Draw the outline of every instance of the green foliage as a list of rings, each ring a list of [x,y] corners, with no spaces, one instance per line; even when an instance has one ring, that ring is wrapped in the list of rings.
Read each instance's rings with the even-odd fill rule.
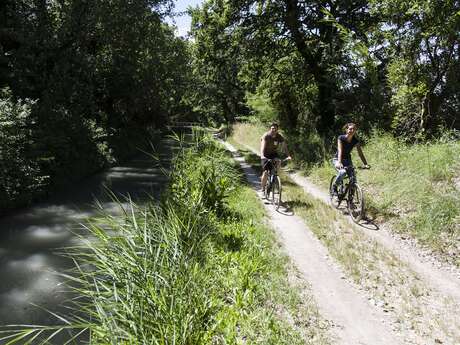
[[[264,211],[253,191],[241,185],[221,148],[208,138],[199,138],[191,143],[184,143],[175,158],[170,190],[159,205],[154,203],[141,207],[129,202],[127,207],[121,207],[122,214],[117,216],[109,215],[91,221],[87,228],[96,241],[85,240],[85,250],[74,248],[70,254],[78,263],[76,272],[67,276],[77,294],[86,298],[74,300],[75,315],[62,317],[66,325],[53,327],[31,327],[17,330],[10,340],[12,344],[37,336],[41,338],[69,330],[77,337],[80,331],[90,331],[90,344],[231,344],[247,341],[256,344],[328,344],[327,338],[318,325],[320,319],[317,312],[300,296],[298,287],[289,285],[286,276],[287,259],[280,252],[273,235],[263,224]],[[203,202],[203,192],[220,190],[222,179],[216,176],[212,181],[201,175],[200,166],[214,166],[217,173],[231,178],[232,183],[226,187],[225,197],[219,192]],[[224,210],[225,217],[215,217]]]
[[[192,26],[191,30],[194,40],[191,50],[192,60],[192,72],[190,88],[184,97],[191,106],[199,119],[211,123],[231,123],[236,116],[247,114],[248,110],[244,102],[244,91],[238,75],[240,66],[244,58],[237,38],[241,34],[225,29],[229,22],[229,4],[216,1],[204,2],[203,8],[188,9],[192,19]]]
[[[375,132],[368,140],[364,149],[367,159],[372,166],[372,170],[358,173],[358,179],[364,187],[369,210],[372,216],[382,218],[393,223],[397,231],[411,234],[422,242],[459,264],[457,255],[460,249],[455,239],[460,235],[458,224],[460,213],[458,187],[458,169],[460,165],[459,154],[460,144],[457,139],[446,139],[415,145],[406,143],[402,140],[398,139],[387,133]],[[312,178],[326,187],[334,171],[329,160],[321,166],[314,169],[311,174]],[[353,156],[354,161],[359,161],[359,157]]]
[[[261,122],[265,123],[269,123],[277,120],[278,116],[276,110],[270,104],[270,99],[266,92],[259,94],[260,93],[255,94],[247,93],[246,96],[247,103],[254,113],[254,114]]]
[[[322,1],[313,1],[305,5],[295,0],[285,2],[275,1],[266,3],[228,1],[224,3],[213,1],[206,2],[201,8],[193,10],[194,26],[192,33],[196,43],[193,52],[195,69],[201,73],[200,84],[204,94],[196,97],[198,108],[209,113],[241,113],[236,107],[224,109],[231,95],[239,95],[232,101],[234,105],[243,101],[242,94],[246,94],[246,104],[259,109],[255,113],[263,122],[274,117],[290,132],[314,137],[319,134],[327,146],[328,137],[348,121],[358,122],[361,129],[369,133],[374,128],[384,129],[410,140],[425,140],[441,135],[440,128],[459,128],[458,115],[459,107],[459,75],[458,33],[460,26],[460,9],[458,1],[442,1],[412,0],[404,2],[391,0],[383,1],[331,1],[325,9]],[[276,112],[261,108],[262,99]]]
[[[458,14],[460,7],[457,1],[438,1],[416,0],[401,2],[391,0],[375,2],[371,0],[371,11],[378,13],[385,19],[385,24],[381,25],[375,35],[381,44],[386,47],[385,52],[380,48],[387,58],[391,103],[394,109],[393,126],[398,134],[410,139],[429,138],[440,134],[439,128],[458,128],[458,78],[454,76],[457,72],[460,58],[458,51],[458,31],[460,27],[460,18]]]
[[[236,185],[239,179],[231,160],[221,148],[207,135],[195,135],[195,139],[191,148],[186,148],[184,143],[180,146],[184,147],[176,156],[173,163],[174,168],[171,177],[170,189],[168,193],[168,199],[172,200],[179,208],[183,205],[195,205],[196,209],[210,210],[221,216],[225,210],[226,199]]]
[[[21,100],[13,100],[10,89],[3,89],[0,93],[0,209],[4,210],[22,203],[26,201],[32,195],[42,192],[45,184],[46,186],[48,176],[44,175],[40,167],[40,158],[35,156],[34,148],[34,143],[29,131],[24,130],[32,125],[31,112],[35,102],[29,99]],[[40,157],[42,160],[47,158]]]
[[[29,104],[27,119],[4,113],[16,111],[4,108],[1,113],[15,123],[0,128],[0,136],[9,136],[13,127],[18,131],[10,140],[17,140],[17,151],[22,157],[3,169],[8,198],[2,199],[2,206],[14,206],[32,199],[42,189],[49,189],[79,179],[131,154],[150,127],[163,127],[171,118],[185,116],[190,107],[181,101],[188,86],[190,70],[187,42],[174,36],[173,29],[163,22],[172,5],[170,0],[125,2],[97,0],[90,3],[84,0],[52,2],[22,0],[18,1],[6,0],[0,6],[0,65],[1,87],[8,87],[10,94],[1,98],[12,104]]]
[[[428,91],[427,85],[420,80],[414,85],[414,76],[417,75],[417,71],[411,63],[402,59],[395,59],[388,68],[388,82],[389,86],[392,90],[393,95],[391,101],[395,110],[395,114],[392,121],[392,126],[396,129],[398,133],[405,133],[409,138],[413,138],[419,135],[423,135],[424,127],[423,104],[425,98]]]

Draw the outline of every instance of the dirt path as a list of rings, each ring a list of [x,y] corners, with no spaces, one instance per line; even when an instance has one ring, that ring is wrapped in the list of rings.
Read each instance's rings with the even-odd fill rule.
[[[362,222],[360,228],[371,238],[396,255],[400,261],[406,263],[415,272],[420,276],[426,284],[441,294],[452,298],[458,303],[460,303],[460,270],[453,266],[442,263],[425,250],[419,247],[414,240],[405,240],[393,234],[385,225],[379,228],[378,231]],[[325,203],[329,203],[328,192],[320,188],[299,173],[294,172],[289,174],[293,181],[303,188],[309,194]],[[259,154],[249,146],[244,145],[247,149],[256,154]],[[356,226],[351,220],[349,225]]]
[[[456,268],[441,264],[433,257],[426,253],[421,249],[416,247],[415,243],[402,240],[392,235],[390,231],[384,226],[375,231],[366,226],[366,222],[361,222],[362,229],[366,231],[366,235],[379,243],[396,255],[399,260],[409,265],[425,282],[429,286],[444,295],[449,296],[460,302],[460,276],[459,272]],[[327,192],[321,190],[312,183],[305,177],[297,173],[293,173],[289,176],[307,192],[313,196],[327,203],[329,202]],[[355,226],[351,220],[350,224]]]
[[[306,280],[311,286],[312,292],[322,316],[328,319],[334,326],[332,331],[338,344],[350,345],[365,344],[373,345],[384,344],[402,344],[403,342],[392,330],[392,320],[378,308],[373,307],[361,293],[344,279],[344,275],[340,268],[330,259],[327,250],[315,237],[299,217],[281,212],[276,212],[271,205],[266,205],[266,209],[271,219],[271,223],[279,236],[286,251]],[[244,171],[248,180],[255,189],[260,188],[259,177],[237,152],[232,146],[226,143],[227,148],[232,152]]]

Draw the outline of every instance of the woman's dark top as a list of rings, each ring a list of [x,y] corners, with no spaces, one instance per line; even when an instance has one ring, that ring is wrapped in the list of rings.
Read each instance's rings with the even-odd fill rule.
[[[354,135],[352,138],[351,142],[347,142],[346,135],[340,135],[337,140],[340,140],[342,144],[342,159],[349,160],[351,160],[351,152],[355,145],[359,143],[359,141]],[[338,152],[337,151],[334,158],[338,158]]]

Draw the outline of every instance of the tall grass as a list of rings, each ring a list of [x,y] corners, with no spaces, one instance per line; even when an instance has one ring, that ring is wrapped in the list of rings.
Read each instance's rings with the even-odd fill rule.
[[[367,139],[363,149],[372,169],[368,171],[358,171],[359,182],[365,187],[365,194],[370,214],[379,221],[390,221],[395,231],[409,234],[439,253],[446,259],[460,266],[460,183],[460,142],[453,138],[444,138],[428,143],[410,145],[385,133],[376,132]],[[330,162],[331,155],[321,162],[305,162],[309,176],[314,181],[326,189],[334,170]],[[235,126],[232,139],[240,143],[253,147],[252,139],[260,129],[255,125],[245,124]],[[294,149],[295,157],[297,161],[310,157],[301,154],[301,150]],[[357,164],[361,162],[354,151],[352,160]]]
[[[365,187],[366,196],[370,212],[374,216],[391,222],[396,231],[409,234],[441,253],[446,254],[446,258],[460,265],[460,192],[455,182],[460,175],[459,171],[460,163],[460,142],[454,140],[446,141],[441,140],[424,144],[410,145],[398,140],[387,134],[377,133],[370,138],[364,149],[367,158],[372,166],[372,170],[359,172],[359,180]],[[325,162],[312,172],[311,176],[325,186],[333,171],[329,162]],[[356,163],[360,161],[356,155],[352,158]]]
[[[253,192],[242,185],[233,162],[216,143],[205,136],[182,144],[174,159],[169,188],[160,203],[141,206],[132,203],[118,216],[106,216],[88,223],[87,228],[96,241],[87,241],[85,248],[74,248],[70,254],[76,261],[76,272],[67,276],[73,288],[81,298],[72,302],[73,314],[62,319],[65,325],[58,327],[30,327],[17,330],[11,337],[11,344],[33,338],[45,340],[56,332],[73,329],[75,333],[84,332],[91,344],[235,344],[239,343],[266,344],[328,344],[322,322],[315,308],[301,299],[298,287],[291,287],[286,278],[287,259],[278,251],[272,234],[263,225],[263,211]]]
[[[262,136],[268,129],[259,122],[253,123],[245,122],[247,123],[236,123],[233,127],[232,134],[232,138],[238,142],[246,145],[250,147],[257,152],[260,151],[260,139]]]

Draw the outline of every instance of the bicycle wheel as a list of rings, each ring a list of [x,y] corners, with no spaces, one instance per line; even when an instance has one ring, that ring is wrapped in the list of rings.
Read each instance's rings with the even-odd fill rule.
[[[350,185],[348,196],[348,202],[347,204],[349,213],[354,222],[359,222],[364,216],[364,198],[362,190],[360,186],[356,184]]]
[[[338,193],[333,190],[333,187],[335,183],[336,177],[337,176],[333,176],[331,179],[329,187],[329,197],[331,205],[335,208],[339,208],[341,201],[341,197],[340,199]]]
[[[282,201],[281,196],[282,194],[281,181],[279,177],[280,176],[276,176],[273,182],[272,189],[272,193],[273,203],[276,209],[277,210],[278,210],[280,206]]]

